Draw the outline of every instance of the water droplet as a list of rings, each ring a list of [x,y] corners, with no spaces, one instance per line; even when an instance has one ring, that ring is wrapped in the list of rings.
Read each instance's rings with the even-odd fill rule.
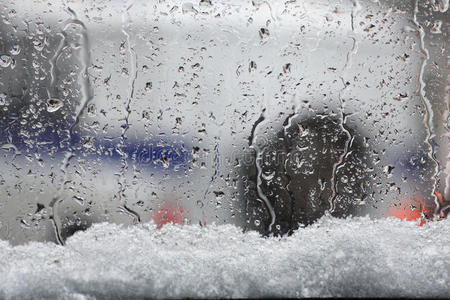
[[[52,98],[47,100],[47,111],[50,112],[55,112],[61,108],[62,106],[63,108],[63,102],[61,100],[54,98]]]
[[[395,167],[391,165],[388,165],[384,167],[384,173],[385,173],[387,178],[389,178],[393,176],[392,171],[393,171]]]
[[[433,25],[433,26],[430,30],[430,32],[434,34],[439,34],[443,32],[441,30],[442,22],[441,20],[436,20]]]
[[[260,38],[263,39],[268,38],[270,34],[268,29],[266,28],[260,28],[259,33]]]
[[[85,199],[83,197],[76,195],[75,195],[71,198],[75,201],[79,204],[79,205],[84,206]]]
[[[6,103],[6,99],[7,95],[3,93],[0,93],[0,106],[4,106]]]
[[[439,3],[439,9],[441,13],[442,11],[442,13],[447,11],[449,7],[449,0],[440,0]]]
[[[11,60],[11,66],[10,64],[11,69],[14,69],[16,65],[16,60],[14,59]]]
[[[212,6],[212,4],[211,0],[200,0],[199,5],[202,6]]]
[[[200,69],[200,65],[201,64],[197,63],[193,65],[192,64],[191,68],[198,71]]]
[[[260,226],[260,220],[255,220],[254,222],[255,226]]]
[[[261,175],[263,179],[268,181],[273,179],[274,175],[275,175],[275,171],[271,171],[273,172],[267,172],[269,173],[264,172],[263,171]]]
[[[11,51],[9,51],[11,55],[16,55],[20,54],[21,50],[20,46],[18,45],[13,45],[10,50]]]
[[[15,17],[17,13],[16,10],[12,9],[11,9],[8,14],[8,15],[10,18]]]
[[[406,93],[399,93],[395,98],[394,96],[394,100],[401,101],[408,98],[408,94]]]
[[[87,148],[88,149],[94,149],[94,141],[93,137],[89,136],[87,137],[86,137],[83,143],[83,147]]]
[[[44,47],[44,45],[43,41],[42,41],[35,39],[34,41],[33,39],[33,44],[34,48],[38,51],[42,51]]]
[[[179,7],[175,5],[176,6],[174,6],[170,9],[169,13],[173,13],[178,10]]]
[[[5,68],[9,66],[10,66],[11,62],[12,62],[12,58],[8,55],[0,55],[0,66]]]
[[[147,82],[145,88],[146,92],[150,92],[152,89],[152,82]]]
[[[341,178],[341,182],[345,184],[346,183],[348,183],[348,177],[345,175],[344,174]]]
[[[88,115],[92,117],[96,115],[96,108],[95,104],[91,104],[88,106],[88,110],[87,108]]]
[[[147,121],[151,119],[150,114],[150,112],[145,110],[142,112],[142,118],[147,120]]]
[[[253,61],[252,60],[249,64],[249,72],[251,72],[257,69],[257,66],[255,62]]]
[[[119,52],[121,55],[125,55],[126,51],[126,42],[124,41],[120,44],[119,48]]]

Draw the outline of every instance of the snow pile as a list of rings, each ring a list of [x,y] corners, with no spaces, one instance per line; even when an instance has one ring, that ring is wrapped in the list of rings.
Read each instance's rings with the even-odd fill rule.
[[[69,239],[64,247],[53,244],[35,243],[13,247],[4,241],[0,241],[0,298],[56,298],[77,299],[150,297],[155,298],[267,297],[362,296],[391,297],[450,297],[450,220],[429,223],[421,228],[412,222],[402,222],[394,219],[374,220],[363,218],[343,220],[324,218],[315,225],[297,231],[293,236],[282,238],[261,238],[255,233],[242,233],[240,229],[227,225],[200,228],[196,226],[166,226],[157,231],[155,224],[146,224],[128,228],[110,224],[97,224],[85,232],[79,232]]]

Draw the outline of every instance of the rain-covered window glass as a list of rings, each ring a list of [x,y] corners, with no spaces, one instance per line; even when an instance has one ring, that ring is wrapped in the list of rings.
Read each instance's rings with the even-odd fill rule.
[[[258,1],[38,1],[13,0],[2,3],[0,17],[0,238],[17,245],[32,240],[64,243],[69,236],[98,222],[133,224],[153,221],[160,228],[166,223],[191,224],[204,227],[213,224],[233,224],[245,231],[256,230],[262,235],[288,235],[326,215],[342,218],[368,215],[374,218],[393,216],[426,222],[446,215],[450,199],[449,36],[448,1]]]

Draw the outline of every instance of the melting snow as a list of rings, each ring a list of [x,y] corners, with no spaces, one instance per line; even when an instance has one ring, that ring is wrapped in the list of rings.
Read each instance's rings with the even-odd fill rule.
[[[97,224],[85,232],[79,232],[69,239],[66,246],[36,242],[14,247],[5,241],[0,241],[0,298],[57,298],[80,299],[135,297],[169,298],[192,297],[313,297],[317,296],[436,297],[450,297],[450,220],[429,223],[421,227],[412,222],[403,222],[395,219],[373,220],[366,218],[343,219],[323,218],[315,225],[299,230],[292,236],[283,238],[261,238],[255,233],[242,233],[240,229],[230,225],[212,226],[205,228],[194,226],[165,226],[159,231],[153,223],[127,227],[110,224]]]

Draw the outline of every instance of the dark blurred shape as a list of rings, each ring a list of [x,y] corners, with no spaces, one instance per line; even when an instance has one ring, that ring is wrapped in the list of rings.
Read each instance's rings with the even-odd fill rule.
[[[255,165],[245,165],[242,169],[242,175],[245,179],[244,197],[247,202],[247,223],[246,230],[256,230],[264,234],[272,233],[276,235],[290,234],[300,226],[312,224],[328,211],[333,216],[343,218],[352,215],[356,215],[361,211],[368,192],[365,186],[366,177],[369,161],[368,157],[369,151],[363,145],[362,138],[357,135],[356,129],[347,127],[336,115],[317,115],[308,119],[300,120],[293,117],[285,122],[284,129],[279,131],[276,138],[268,141],[263,150],[261,166],[262,172],[261,189],[273,208],[275,215],[275,222],[270,230],[271,217],[269,209],[263,201],[258,201],[257,182],[257,171]]]

